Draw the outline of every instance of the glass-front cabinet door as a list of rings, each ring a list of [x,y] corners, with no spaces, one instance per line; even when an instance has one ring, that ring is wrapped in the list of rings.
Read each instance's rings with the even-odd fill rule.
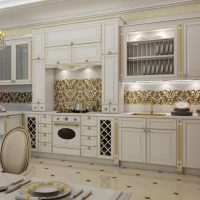
[[[177,77],[177,26],[171,26],[169,27],[158,27],[154,29],[150,28],[132,29],[127,30],[125,33],[125,56],[124,63],[125,69],[124,79],[145,80],[149,79],[154,80],[158,78],[162,78]]]
[[[2,49],[0,49],[0,84],[30,84],[31,82],[31,60],[30,49],[31,45],[30,44],[31,40],[26,38],[25,39],[21,39],[13,40],[6,41],[6,46]]]
[[[11,51],[11,46],[10,44],[6,44],[8,45],[2,49],[0,49],[0,82],[3,83],[10,82],[11,80],[11,70],[12,66]]]

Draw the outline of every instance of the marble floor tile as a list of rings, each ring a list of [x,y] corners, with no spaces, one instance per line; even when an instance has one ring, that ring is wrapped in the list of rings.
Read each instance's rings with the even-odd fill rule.
[[[169,173],[161,173],[154,171],[148,171],[135,169],[125,168],[121,168],[114,166],[108,166],[93,164],[87,164],[83,163],[59,160],[36,158],[32,157],[30,165],[30,171],[26,176],[43,178],[47,179],[60,181],[68,183],[74,183],[92,185],[104,188],[118,189],[120,190],[132,192],[133,195],[131,200],[196,200],[200,200],[200,176],[193,176]]]

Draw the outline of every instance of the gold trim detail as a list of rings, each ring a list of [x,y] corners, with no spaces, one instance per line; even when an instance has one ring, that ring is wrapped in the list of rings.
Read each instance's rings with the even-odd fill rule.
[[[152,103],[156,104],[165,105],[163,104],[172,105],[176,103],[176,102],[183,101],[189,103],[189,104],[198,105],[200,104],[200,90],[159,90],[161,91],[147,90],[144,91],[140,90],[137,90],[133,91],[125,91],[124,94],[124,100],[125,104],[148,104]]]
[[[183,28],[182,24],[179,24],[178,27],[178,76],[181,77],[183,76]]]
[[[177,120],[177,171],[178,171],[182,172],[183,162],[183,121],[181,120]]]

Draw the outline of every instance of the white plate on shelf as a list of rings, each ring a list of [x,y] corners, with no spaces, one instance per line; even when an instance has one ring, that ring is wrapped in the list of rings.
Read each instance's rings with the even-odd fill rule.
[[[160,43],[160,48],[159,53],[161,56],[164,52],[164,43],[162,43],[164,42]]]
[[[169,74],[169,63],[166,63],[165,66],[165,74]]]
[[[150,75],[151,70],[151,66],[149,65],[147,65],[147,70],[146,74],[149,75]]]
[[[160,74],[163,74],[164,72],[164,66],[161,62],[160,67]]]
[[[151,67],[151,74],[154,75],[155,73],[155,66],[153,64]]]
[[[173,72],[173,65],[174,64],[170,63],[169,68],[169,74],[172,74]]]
[[[169,54],[173,54],[173,47],[174,49],[173,44],[172,40],[169,44]]]
[[[167,55],[169,51],[169,43],[167,42],[165,42],[165,49],[164,47],[165,51],[165,55]]]
[[[156,43],[156,55],[159,55],[159,51],[160,47],[159,43]]]

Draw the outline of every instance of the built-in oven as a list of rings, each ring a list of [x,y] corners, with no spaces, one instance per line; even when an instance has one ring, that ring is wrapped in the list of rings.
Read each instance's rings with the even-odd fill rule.
[[[54,116],[53,119],[53,149],[54,153],[59,153],[71,155],[80,155],[81,139],[80,121],[80,117],[72,116]]]

